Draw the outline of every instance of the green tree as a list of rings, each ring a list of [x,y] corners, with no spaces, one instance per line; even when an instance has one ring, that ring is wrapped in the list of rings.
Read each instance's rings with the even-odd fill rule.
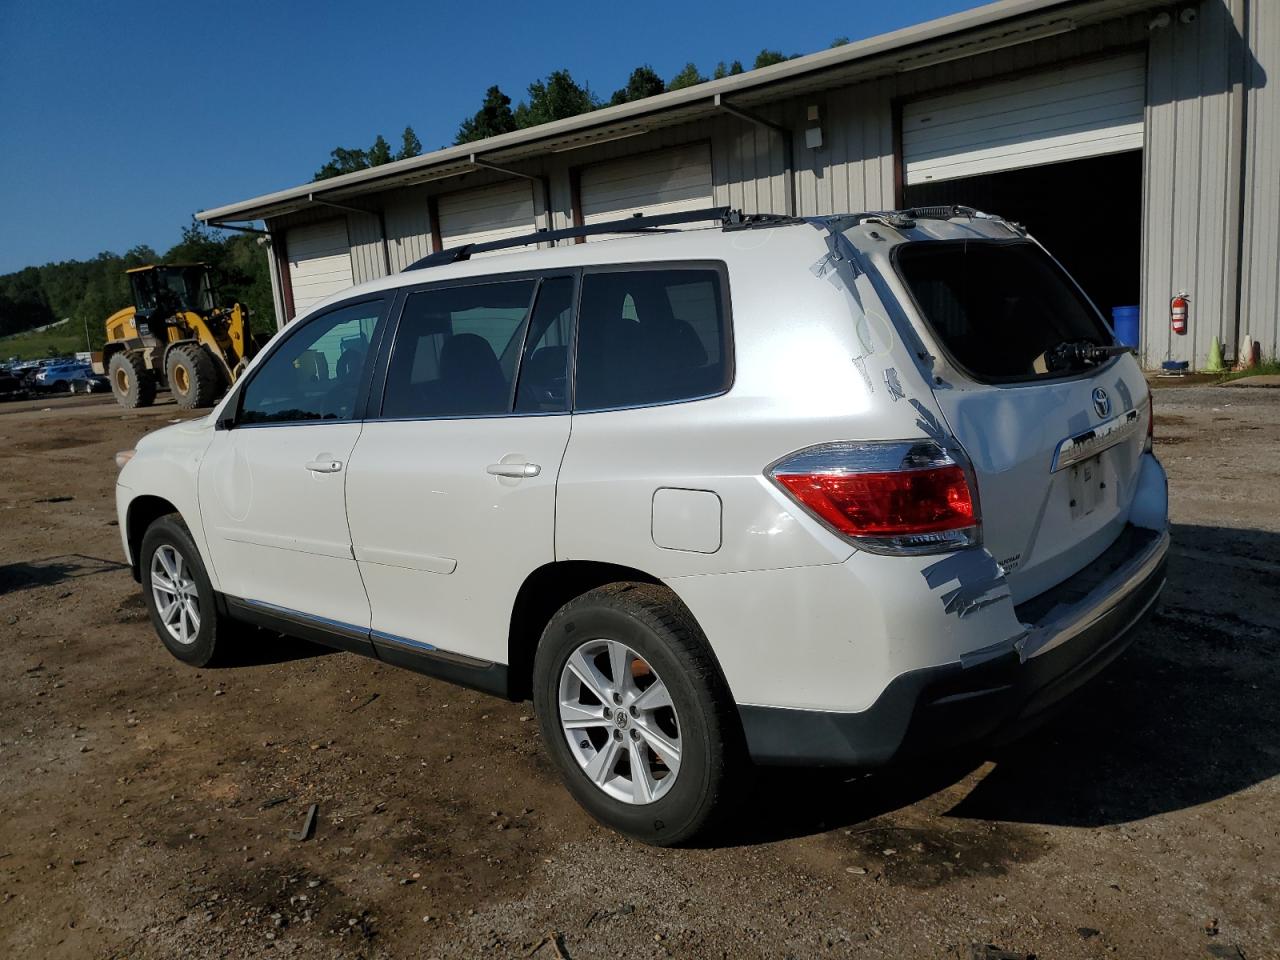
[[[851,42],[849,37],[845,36],[839,36],[834,38],[830,45],[830,48],[834,48],[846,45]]]
[[[706,77],[701,75],[694,63],[689,61],[681,71],[674,76],[667,86],[668,90],[676,90],[692,86],[706,81]]]
[[[372,167],[386,164],[392,162],[393,157],[389,143],[380,133],[376,138],[374,143],[367,153],[368,166]]]
[[[780,63],[790,59],[777,50],[762,49],[756,57],[753,65],[753,69],[758,69]]]
[[[402,143],[401,148],[394,158],[397,160],[401,160],[419,156],[422,152],[422,144],[411,126],[406,126],[402,134]]]
[[[553,72],[544,80],[533,81],[528,88],[528,100],[520,103],[514,112],[517,127],[522,129],[586,113],[596,109],[599,105],[589,89],[576,83],[567,70],[558,70]]]
[[[663,81],[648,64],[633,69],[625,87],[614,92],[610,100],[610,106],[639,100],[662,93],[667,89]]]
[[[511,98],[502,92],[497,85],[488,88],[480,109],[472,116],[461,123],[454,142],[460,144],[474,141],[514,131],[518,127],[511,106]]]
[[[738,75],[745,72],[741,61],[735,59],[727,68],[724,61],[719,62],[713,72],[713,79],[722,79],[728,76]]]
[[[331,150],[330,159],[314,174],[313,181],[318,181],[335,177],[368,168],[370,165],[367,151],[362,149],[338,147]]]

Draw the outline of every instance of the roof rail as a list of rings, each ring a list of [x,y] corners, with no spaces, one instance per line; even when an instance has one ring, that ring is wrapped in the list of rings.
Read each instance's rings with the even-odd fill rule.
[[[555,230],[540,230],[530,234],[479,243],[465,244],[433,253],[408,265],[405,271],[420,269],[465,261],[477,253],[595,235],[625,233],[640,233],[680,224],[704,221],[718,221],[726,225],[735,216],[742,216],[724,206],[650,216],[636,215],[623,219]]]

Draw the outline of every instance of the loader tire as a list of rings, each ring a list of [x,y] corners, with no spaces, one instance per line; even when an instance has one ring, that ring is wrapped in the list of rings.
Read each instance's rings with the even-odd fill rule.
[[[156,395],[156,380],[152,371],[148,370],[140,355],[118,351],[109,360],[108,373],[113,395],[121,406],[130,409],[153,405]]]
[[[166,374],[170,390],[179,406],[188,409],[213,406],[221,394],[222,378],[214,359],[204,346],[196,344],[183,344],[170,350],[166,359]]]

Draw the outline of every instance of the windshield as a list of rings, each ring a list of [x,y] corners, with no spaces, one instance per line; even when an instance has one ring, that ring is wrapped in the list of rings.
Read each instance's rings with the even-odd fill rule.
[[[1064,375],[1070,372],[1053,363],[1054,350],[1070,343],[1113,344],[1114,340],[1096,311],[1062,269],[1035,244],[1028,241],[961,241],[904,243],[894,251],[894,262],[920,313],[951,358],[976,380],[1017,381]]]

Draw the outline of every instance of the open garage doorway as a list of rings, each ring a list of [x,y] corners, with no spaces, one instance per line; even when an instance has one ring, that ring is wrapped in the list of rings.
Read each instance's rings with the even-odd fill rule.
[[[1141,292],[1141,258],[1143,154],[1140,150],[955,179],[907,185],[904,189],[905,207],[959,203],[1021,223],[1064,265],[1109,319],[1112,306],[1139,304]]]

